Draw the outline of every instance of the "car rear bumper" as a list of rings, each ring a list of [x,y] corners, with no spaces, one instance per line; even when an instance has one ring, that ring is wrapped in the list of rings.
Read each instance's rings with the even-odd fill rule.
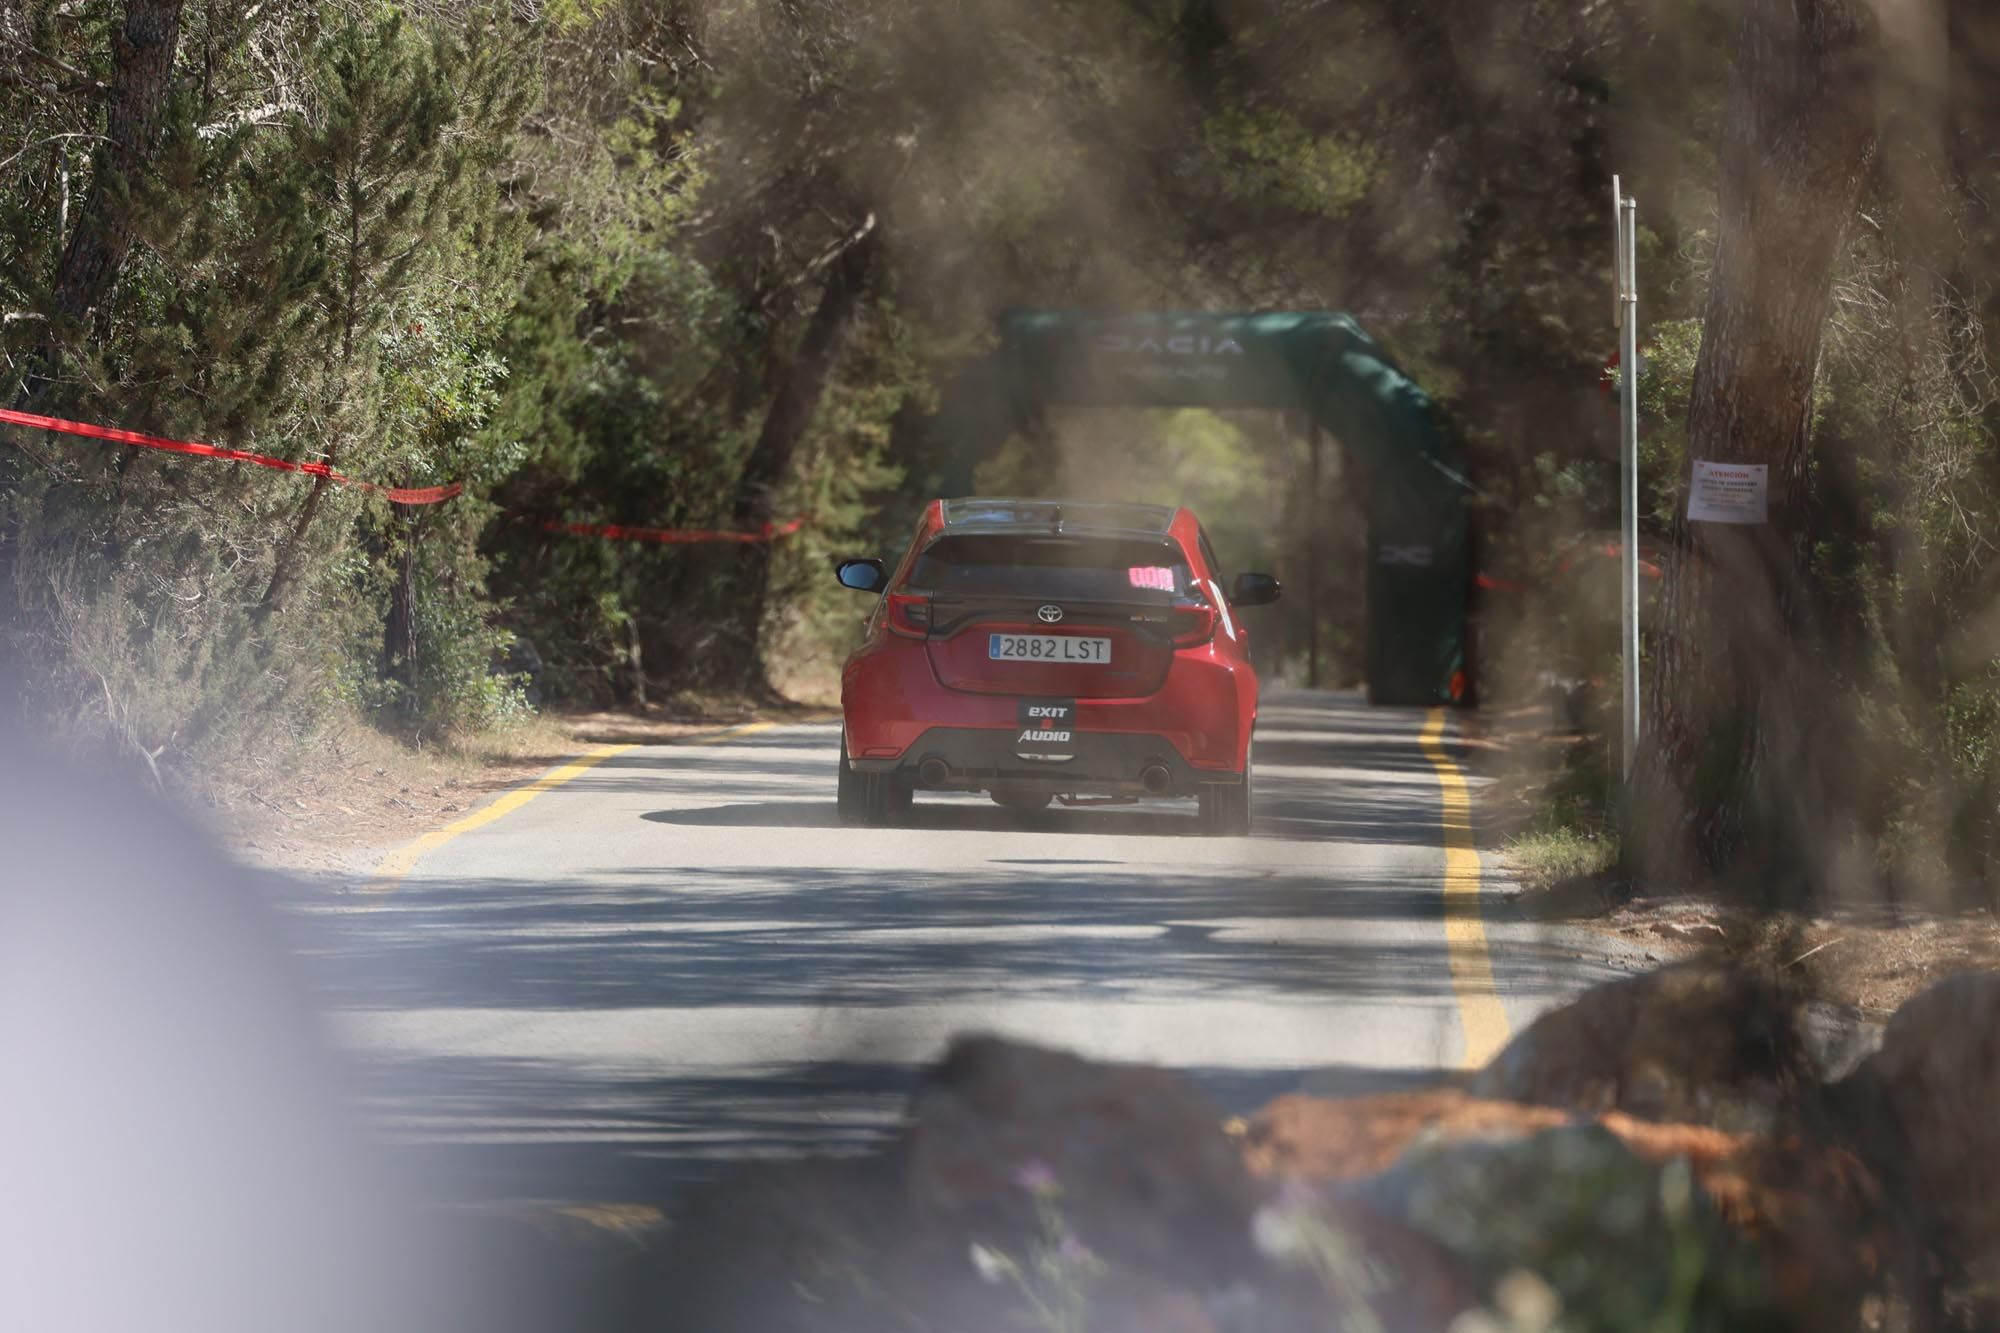
[[[1225,781],[1243,768],[1256,713],[1257,681],[1247,664],[1231,662],[1208,646],[1181,651],[1163,687],[1152,695],[1133,698],[1075,698],[1078,739],[1114,766],[1136,750],[1160,749],[1176,775],[1190,769],[1210,781]],[[849,753],[865,771],[890,771],[922,762],[924,738],[939,733],[968,733],[976,738],[966,764],[973,766],[986,745],[1000,748],[996,767],[1009,767],[1023,707],[1038,698],[951,690],[935,680],[921,642],[890,638],[868,646],[850,658],[843,673],[842,703]]]
[[[855,771],[902,774],[921,790],[988,790],[996,786],[1061,794],[1190,795],[1205,785],[1241,782],[1242,773],[1193,768],[1164,735],[1079,731],[1073,742],[1074,754],[1065,760],[1025,759],[1016,752],[1018,729],[935,727],[928,729],[898,757],[849,760]]]

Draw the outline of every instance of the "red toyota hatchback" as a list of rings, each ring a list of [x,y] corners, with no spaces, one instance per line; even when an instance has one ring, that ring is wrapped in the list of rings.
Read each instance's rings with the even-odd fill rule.
[[[1280,584],[1266,574],[1242,573],[1226,597],[1215,556],[1195,517],[1186,508],[1035,500],[973,499],[931,502],[906,553],[892,571],[876,559],[845,559],[835,566],[843,586],[881,595],[860,647],[845,661],[838,806],[845,823],[886,824],[908,809],[915,791],[985,791],[1004,807],[1034,811],[1056,798],[1194,797],[1205,832],[1240,835],[1249,832],[1252,742],[1259,688],[1239,610],[1276,600]]]

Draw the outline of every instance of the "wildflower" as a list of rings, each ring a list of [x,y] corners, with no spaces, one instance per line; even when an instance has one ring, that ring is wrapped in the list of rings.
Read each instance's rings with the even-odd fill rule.
[[[1257,1250],[1269,1258],[1278,1259],[1303,1254],[1309,1247],[1308,1228],[1315,1217],[1319,1194],[1310,1183],[1295,1177],[1287,1177],[1281,1184],[1274,1198],[1255,1212],[1252,1222],[1252,1239]]]
[[[1030,1159],[1017,1167],[1013,1178],[1016,1185],[1027,1192],[1039,1195],[1054,1192],[1057,1188],[1057,1179],[1053,1168],[1040,1159]]]
[[[1495,1288],[1494,1302],[1515,1328],[1525,1330],[1546,1330],[1554,1327],[1562,1311],[1562,1302],[1557,1292],[1537,1274],[1524,1270],[1515,1270],[1502,1278]]]
[[[1258,1209],[1252,1218],[1252,1240],[1257,1251],[1270,1259],[1285,1259],[1303,1253],[1307,1248],[1298,1212],[1267,1205]]]
[[[974,1241],[969,1248],[970,1261],[982,1280],[988,1284],[997,1285],[1005,1279],[1011,1266],[1005,1257],[992,1249]]]

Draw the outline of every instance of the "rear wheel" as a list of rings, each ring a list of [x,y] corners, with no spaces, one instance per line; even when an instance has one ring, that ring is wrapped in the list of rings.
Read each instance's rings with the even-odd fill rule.
[[[1250,812],[1252,793],[1252,764],[1247,757],[1241,783],[1205,785],[1198,794],[1198,816],[1202,832],[1209,836],[1247,836],[1250,831]]]
[[[913,787],[898,774],[860,772],[851,768],[844,735],[841,744],[837,785],[837,811],[841,823],[850,825],[879,826],[888,824],[908,813],[913,803]]]
[[[837,788],[837,809],[840,821],[844,824],[857,824],[865,822],[867,775],[851,770],[845,738],[843,733],[840,749]]]
[[[907,778],[895,773],[877,775],[879,783],[878,800],[879,816],[875,823],[890,824],[906,819],[913,806],[914,786]]]

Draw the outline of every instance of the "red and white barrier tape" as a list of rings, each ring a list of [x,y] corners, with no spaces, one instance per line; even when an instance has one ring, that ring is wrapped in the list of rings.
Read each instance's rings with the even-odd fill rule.
[[[390,487],[347,477],[324,463],[302,463],[242,450],[0,408],[0,424],[8,424],[182,454],[248,463],[277,470],[321,477],[340,485],[353,487],[400,504],[425,505],[439,503],[462,493],[462,484],[417,488]],[[804,527],[804,519],[794,519],[747,532],[687,529],[662,529],[611,524],[597,525],[547,520],[540,525],[546,531],[573,535],[668,544],[691,544],[712,542],[761,543],[794,533]]]
[[[0,408],[0,423],[58,432],[146,448],[252,464],[277,470],[310,475],[382,496],[398,504],[425,505],[438,503],[462,493],[461,484],[419,488],[396,488],[358,480],[336,472],[326,463],[301,463],[242,450],[191,441],[180,440]]]

